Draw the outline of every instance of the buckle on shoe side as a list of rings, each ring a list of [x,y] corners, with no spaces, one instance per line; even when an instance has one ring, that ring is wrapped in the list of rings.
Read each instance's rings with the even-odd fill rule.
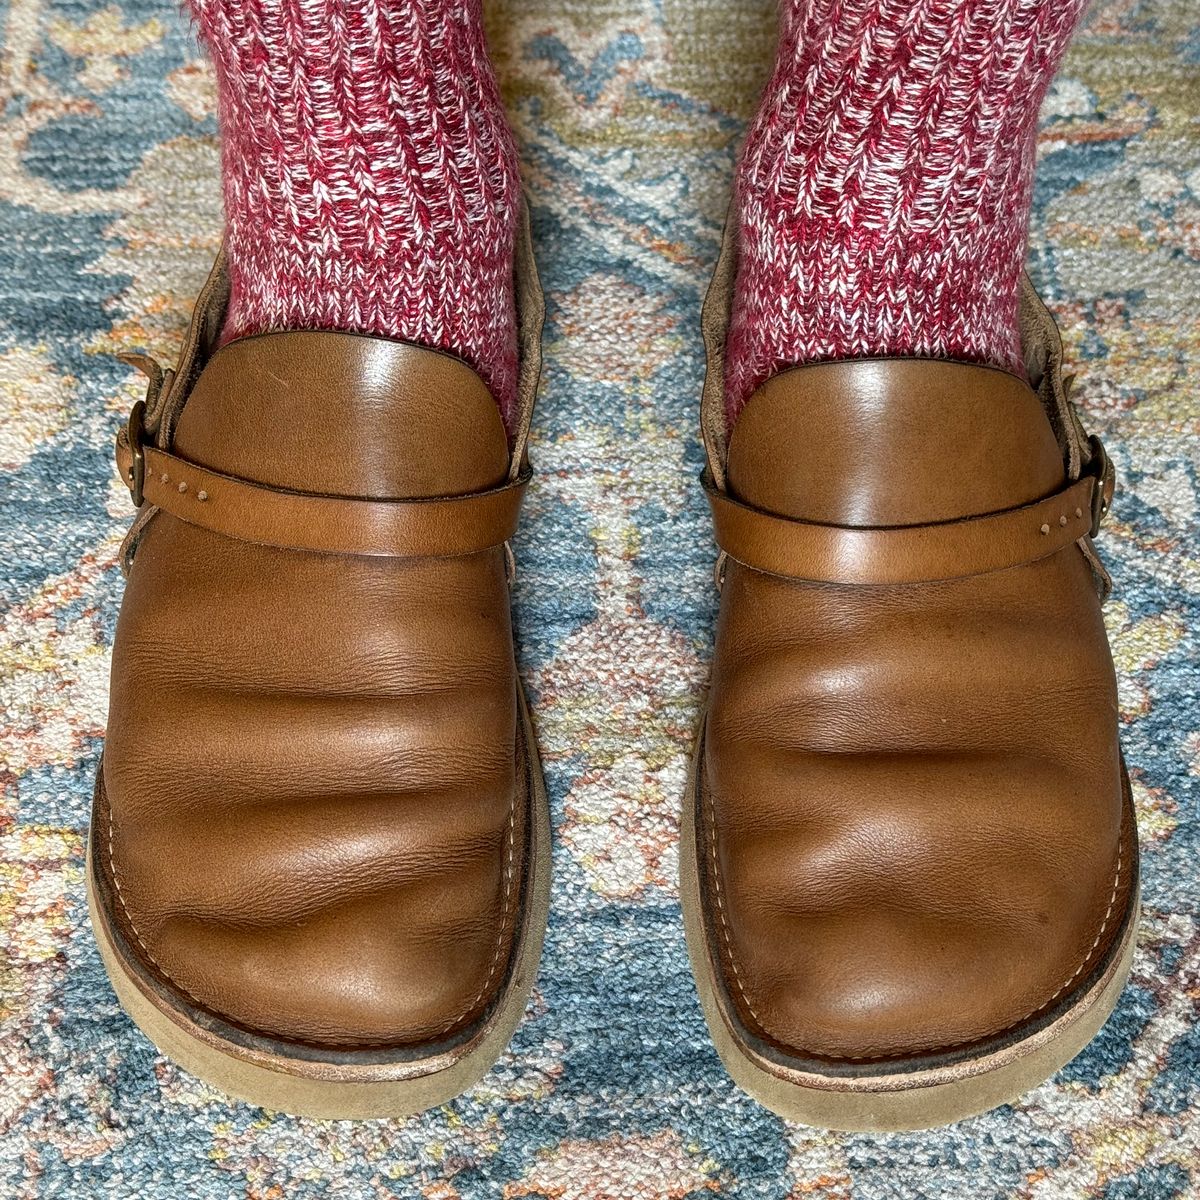
[[[1094,539],[1098,534],[1103,521],[1110,509],[1115,489],[1115,469],[1105,450],[1100,438],[1092,434],[1088,439],[1091,456],[1086,473],[1093,476],[1097,482],[1092,494],[1091,507],[1091,525],[1088,536]]]
[[[130,477],[125,481],[130,490],[135,507],[140,508],[144,501],[145,464],[143,446],[146,413],[150,407],[156,406],[162,390],[173,378],[173,372],[164,372],[158,362],[150,356],[139,353],[127,352],[116,355],[119,360],[141,372],[148,380],[145,400],[137,401],[131,410],[126,427],[125,433],[131,455]]]
[[[133,505],[140,509],[144,501],[145,461],[143,446],[144,422],[147,405],[144,400],[139,400],[132,407],[126,427],[126,436],[131,455],[130,475],[127,484],[130,489]]]

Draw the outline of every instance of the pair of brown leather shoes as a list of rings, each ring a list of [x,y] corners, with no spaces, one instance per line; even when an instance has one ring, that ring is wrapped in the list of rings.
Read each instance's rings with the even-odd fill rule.
[[[89,899],[101,952],[122,1004],[165,1053],[230,1093],[288,1112],[341,1117],[406,1114],[452,1098],[492,1066],[522,1014],[536,970],[549,903],[549,815],[533,735],[515,666],[508,600],[512,536],[529,467],[525,448],[539,368],[543,307],[524,225],[517,257],[522,363],[520,423],[511,447],[486,386],[458,359],[402,343],[337,333],[273,333],[214,348],[229,293],[219,259],[174,372],[158,373],[118,441],[118,463],[140,509],[125,546],[130,575],[114,648],[110,720],[89,845]],[[772,380],[750,401],[727,445],[721,403],[721,357],[733,260],[730,240],[705,312],[711,367],[703,408],[723,588],[712,689],[683,817],[683,903],[692,962],[714,1041],[738,1083],[783,1114],[834,1128],[900,1128],[940,1123],[1008,1100],[1067,1061],[1101,1025],[1127,973],[1137,892],[1136,841],[1117,743],[1114,677],[1098,609],[1104,577],[1089,544],[1113,486],[1102,452],[1083,437],[1062,390],[1058,335],[1031,293],[1027,342],[1036,392],[1007,374],[962,364],[885,360],[798,368]]]

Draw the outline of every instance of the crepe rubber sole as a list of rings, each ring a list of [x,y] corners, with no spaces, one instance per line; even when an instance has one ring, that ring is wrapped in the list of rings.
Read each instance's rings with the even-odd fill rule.
[[[1107,958],[1066,1002],[1026,1032],[983,1043],[967,1054],[861,1068],[841,1074],[822,1070],[821,1064],[789,1058],[745,1029],[715,968],[709,929],[701,899],[696,814],[700,800],[703,726],[695,748],[681,825],[680,870],[681,899],[689,957],[709,1031],[719,1055],[733,1080],[748,1094],[781,1117],[810,1126],[845,1131],[886,1132],[919,1130],[950,1124],[1013,1101],[1048,1078],[1077,1055],[1099,1031],[1116,1004],[1131,969],[1139,910],[1138,887],[1134,886],[1122,930]],[[1132,804],[1128,779],[1122,767],[1125,804]]]
[[[92,925],[104,965],[122,1007],[160,1051],[190,1073],[228,1095],[271,1110],[326,1119],[354,1119],[407,1116],[446,1103],[481,1079],[500,1057],[524,1013],[537,972],[549,907],[551,869],[549,812],[541,768],[524,696],[519,703],[524,736],[529,811],[527,865],[520,920],[509,973],[499,998],[482,1022],[457,1039],[407,1052],[355,1051],[340,1053],[253,1036],[205,1012],[189,1009],[179,995],[149,974],[126,949],[108,917],[103,884],[98,884],[90,839],[87,866],[87,894]],[[103,790],[102,771],[97,781],[98,794]]]

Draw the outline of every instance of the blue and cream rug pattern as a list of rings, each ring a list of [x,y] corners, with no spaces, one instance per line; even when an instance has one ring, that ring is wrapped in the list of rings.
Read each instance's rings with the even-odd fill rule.
[[[0,1197],[183,1200],[348,1198],[642,1200],[711,1196],[843,1200],[1154,1200],[1200,1196],[1200,721],[1197,644],[1200,603],[1200,20],[1192,0],[1098,0],[1045,107],[1030,267],[1063,324],[1082,406],[1116,458],[1123,486],[1101,547],[1117,581],[1107,614],[1120,676],[1121,717],[1142,829],[1145,908],[1132,980],[1105,1032],[1065,1071],[1012,1106],[944,1130],[903,1136],[838,1135],[784,1124],[733,1087],[708,1041],[687,965],[675,885],[678,806],[710,649],[712,544],[698,486],[699,300],[716,254],[736,141],[763,76],[774,32],[771,0],[498,0],[488,15],[493,45],[522,145],[549,308],[547,363],[532,452],[538,472],[517,548],[519,649],[544,748],[555,826],[555,895],[544,961],[530,1012],[503,1061],[466,1097],[410,1122],[319,1123],[232,1104],[158,1056],[117,1007],[87,925],[81,874],[92,781],[104,729],[109,648],[122,587],[115,555],[131,510],[111,467],[112,434],[143,386],[113,355],[129,348],[173,358],[192,299],[216,247],[220,221],[212,85],[183,18],[169,0],[8,0],[0,5],[0,1053]]]

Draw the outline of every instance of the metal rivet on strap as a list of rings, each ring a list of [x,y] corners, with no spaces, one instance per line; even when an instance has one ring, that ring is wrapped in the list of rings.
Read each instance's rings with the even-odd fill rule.
[[[1083,513],[1081,508],[1077,507],[1075,510],[1075,514],[1076,518],[1082,518]]]
[[[1048,535],[1050,531],[1050,527],[1049,524],[1044,524],[1040,527],[1040,531],[1042,535]]]
[[[197,499],[202,502],[208,499],[208,492],[202,489],[197,494]]]
[[[169,481],[169,477],[167,473],[163,472],[160,477],[162,483],[165,484]]]
[[[1068,519],[1066,515],[1062,515],[1059,519],[1059,524],[1064,527],[1068,524]]]
[[[186,482],[179,482],[178,489],[179,493],[186,493],[188,489],[188,486]]]

